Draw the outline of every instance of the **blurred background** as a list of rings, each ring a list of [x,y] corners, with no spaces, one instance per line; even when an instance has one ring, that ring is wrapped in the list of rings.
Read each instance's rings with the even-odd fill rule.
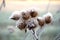
[[[43,16],[47,11],[48,13],[48,11],[52,13],[54,18],[54,21],[52,25],[48,25],[45,27],[45,31],[42,31],[44,32],[40,35],[39,36],[39,40],[60,40],[60,0],[5,0],[5,2],[2,1],[4,0],[0,0],[0,40],[29,40],[33,40],[32,36],[33,35],[29,32],[25,34],[24,31],[20,31],[16,26],[15,23],[16,22],[10,19],[9,18],[9,17],[12,13],[13,11],[25,9],[26,7],[26,9],[32,7],[38,8],[40,11],[40,15],[38,16]],[[25,36],[26,34],[26,38]],[[24,39],[24,38],[25,38],[26,39]]]

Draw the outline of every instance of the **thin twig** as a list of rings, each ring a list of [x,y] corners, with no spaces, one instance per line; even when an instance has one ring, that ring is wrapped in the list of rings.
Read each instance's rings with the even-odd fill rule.
[[[0,11],[4,5],[5,8],[5,0],[3,0],[0,6]]]
[[[32,28],[33,35],[35,39],[35,40],[39,40],[38,39],[37,35],[33,29]]]

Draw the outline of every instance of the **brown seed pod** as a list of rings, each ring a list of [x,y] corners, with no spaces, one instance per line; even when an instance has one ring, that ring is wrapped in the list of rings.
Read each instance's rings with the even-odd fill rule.
[[[38,23],[40,26],[41,27],[43,27],[45,22],[44,21],[43,19],[37,19]]]
[[[37,16],[39,14],[35,11],[30,11],[30,14],[32,18]]]
[[[51,23],[52,19],[51,21],[51,16],[47,16],[46,18],[45,16],[45,23],[47,24]]]
[[[13,20],[19,20],[19,16],[17,15],[11,18]]]
[[[27,32],[27,28],[26,25],[27,25],[24,20],[20,18],[17,22],[16,25],[20,30],[25,30],[25,34]]]
[[[46,13],[43,17],[45,21],[46,24],[48,24],[52,22],[53,21],[53,17],[52,13],[48,12],[49,13]]]
[[[21,15],[20,11],[14,11],[9,18],[13,20],[17,20],[15,21],[19,20],[19,19]]]
[[[24,20],[28,20],[30,18],[30,14],[28,12],[26,13],[22,12],[22,17]]]
[[[21,30],[25,29],[26,25],[25,23],[22,23],[17,26],[20,30]]]

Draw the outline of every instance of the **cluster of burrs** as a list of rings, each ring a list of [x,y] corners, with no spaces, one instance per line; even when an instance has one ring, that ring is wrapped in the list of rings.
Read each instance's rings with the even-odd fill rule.
[[[31,10],[24,10],[18,11],[14,11],[10,17],[9,18],[16,21],[17,22],[16,25],[20,30],[25,30],[26,33],[28,28],[28,30],[32,30],[34,37],[35,35],[36,40],[38,40],[38,38],[36,34],[36,28],[38,28],[42,29],[42,26],[43,28],[45,24],[49,24],[53,21],[52,20],[53,17],[51,13],[47,13],[41,17],[39,17],[37,16],[41,13],[39,13],[35,10],[33,9],[29,9]]]

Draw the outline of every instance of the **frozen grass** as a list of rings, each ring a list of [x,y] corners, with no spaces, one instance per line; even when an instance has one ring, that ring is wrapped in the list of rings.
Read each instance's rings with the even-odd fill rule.
[[[0,12],[0,40],[24,40],[25,37],[25,40],[33,40],[32,34],[29,32],[28,31],[25,35],[24,31],[20,31],[19,29],[15,27],[15,21],[13,21],[7,18],[10,16],[11,12]],[[56,40],[54,39],[60,32],[60,20],[59,22],[60,16],[60,12],[52,12],[54,16],[54,21],[53,25],[50,25],[46,27],[44,33],[43,31],[41,35],[39,35],[39,40]],[[8,28],[9,27],[11,26],[15,28],[13,30],[15,31],[11,32],[9,31]],[[43,15],[45,13],[40,14]],[[27,35],[26,37],[24,36]]]

